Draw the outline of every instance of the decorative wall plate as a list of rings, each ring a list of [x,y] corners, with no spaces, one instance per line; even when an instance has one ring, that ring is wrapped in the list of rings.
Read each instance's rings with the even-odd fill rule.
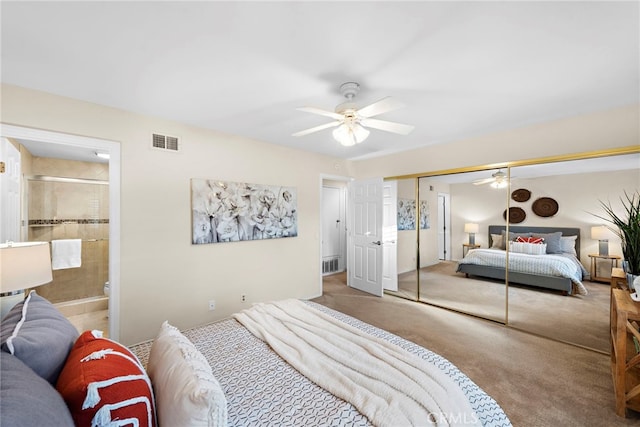
[[[521,202],[525,202],[529,200],[531,196],[531,192],[529,190],[525,189],[518,189],[514,191],[513,191],[511,195],[511,197],[514,201]]]
[[[510,208],[509,209],[509,223],[519,223],[523,222],[526,217],[526,214],[524,210],[518,207],[512,207]],[[503,217],[506,221],[507,217],[507,211],[506,209],[503,213]]]
[[[542,197],[534,201],[532,205],[532,209],[535,214],[541,217],[549,217],[553,216],[557,213],[558,209],[558,203],[554,199],[547,197]]]

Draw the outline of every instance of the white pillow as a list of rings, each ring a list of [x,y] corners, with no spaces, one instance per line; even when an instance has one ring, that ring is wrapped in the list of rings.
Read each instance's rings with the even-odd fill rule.
[[[227,404],[225,396],[206,359],[180,331],[165,321],[151,347],[147,369],[154,388],[158,421],[158,426],[199,426],[227,426]]]
[[[491,234],[492,242],[492,244],[491,248],[502,249],[503,249],[503,241],[504,235],[498,234]]]
[[[567,253],[575,255],[577,255],[577,253],[575,247],[577,236],[573,235],[575,236],[561,236],[560,247],[561,245],[561,252],[563,253]]]
[[[528,254],[533,255],[542,255],[546,254],[546,244],[533,243],[521,242],[514,242],[510,241],[509,244],[509,249],[511,252]]]

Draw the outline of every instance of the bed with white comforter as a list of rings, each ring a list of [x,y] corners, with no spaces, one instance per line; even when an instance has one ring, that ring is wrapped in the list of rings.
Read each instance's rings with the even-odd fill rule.
[[[449,361],[425,348],[390,333],[318,304],[293,300],[256,305],[225,320],[182,332],[206,358],[226,397],[229,426],[367,426],[371,425],[480,426],[511,426],[509,419],[497,403]],[[145,365],[152,345],[151,341],[130,347]]]
[[[580,262],[580,228],[561,227],[509,226],[509,245],[516,244],[514,240],[517,236],[544,237],[544,245],[549,249],[541,255],[533,255],[512,250],[508,250],[508,269],[507,271],[506,230],[504,225],[489,225],[488,230],[489,249],[471,249],[465,257],[458,262],[457,272],[464,273],[467,277],[472,276],[491,279],[504,280],[507,276],[509,283],[519,284],[562,292],[565,295],[587,295],[588,292],[581,281],[588,273]],[[496,241],[502,241],[501,245],[495,245]]]
[[[556,254],[534,255],[522,253],[510,252],[508,258],[508,268],[510,273],[523,273],[538,276],[549,276],[565,278],[571,281],[572,285],[571,294],[587,295],[588,293],[582,282],[583,271],[579,262],[575,256],[568,254]],[[459,264],[468,264],[479,265],[497,268],[503,268],[507,263],[507,252],[502,250],[494,249],[475,249],[470,251],[463,259],[459,261]]]

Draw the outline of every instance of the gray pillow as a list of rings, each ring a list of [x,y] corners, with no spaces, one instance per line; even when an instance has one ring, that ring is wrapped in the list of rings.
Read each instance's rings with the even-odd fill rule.
[[[577,236],[576,235],[570,236],[564,236],[564,234],[561,238],[561,249],[562,253],[566,253],[570,254],[575,255],[577,256],[576,245]]]
[[[25,300],[15,305],[2,320],[0,327],[0,339],[2,351],[10,353],[17,357],[37,374],[55,386],[56,382],[71,349],[79,335],[76,329],[50,302],[32,291]]]
[[[533,237],[539,237],[544,239],[544,243],[547,245],[546,254],[558,254],[563,252],[561,242],[562,232],[556,232],[547,234],[541,233],[533,233]]]
[[[2,427],[43,426],[54,426],[58,427],[75,426],[69,410],[61,396],[52,385],[38,375],[15,356],[5,352],[0,352],[0,409]]]

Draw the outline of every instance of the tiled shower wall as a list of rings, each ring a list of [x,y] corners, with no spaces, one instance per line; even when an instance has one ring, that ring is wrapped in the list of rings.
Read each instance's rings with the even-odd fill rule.
[[[28,241],[50,241],[58,239],[82,239],[82,267],[53,271],[53,282],[37,288],[37,293],[54,303],[63,302],[92,297],[102,296],[104,284],[108,279],[109,227],[109,185],[47,181],[29,179],[24,181],[27,197],[27,207],[28,217],[24,220],[28,230]],[[94,163],[33,157],[31,167],[31,175],[43,175],[57,177],[108,180],[108,164]]]

